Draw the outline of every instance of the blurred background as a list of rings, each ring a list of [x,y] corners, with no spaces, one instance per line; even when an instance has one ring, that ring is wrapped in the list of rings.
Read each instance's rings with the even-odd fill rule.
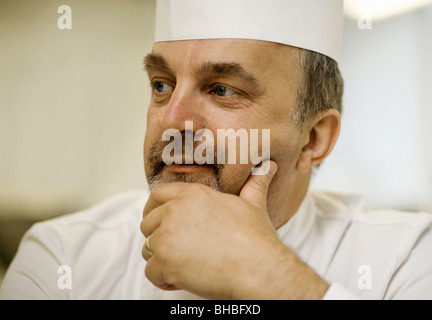
[[[151,0],[0,0],[0,278],[15,253],[20,239],[29,226],[37,221],[81,210],[121,191],[146,187],[143,165],[142,149],[150,91],[146,75],[142,68],[143,57],[152,47],[155,1]],[[340,139],[334,151],[313,176],[312,188],[365,194],[372,209],[389,208],[413,211],[432,211],[432,30],[432,6],[429,0],[358,0],[345,0],[346,15],[340,67],[345,80],[344,113]],[[58,13],[58,8],[66,3],[72,10],[72,29],[59,29],[58,21],[64,13]]]

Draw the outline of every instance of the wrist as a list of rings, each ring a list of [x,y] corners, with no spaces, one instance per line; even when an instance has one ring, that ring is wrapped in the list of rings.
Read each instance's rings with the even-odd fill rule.
[[[281,242],[274,248],[274,257],[265,264],[265,268],[261,268],[260,275],[256,275],[250,283],[254,283],[253,288],[250,288],[247,299],[274,300],[322,300],[330,285],[323,279],[311,268],[306,264],[290,249]]]

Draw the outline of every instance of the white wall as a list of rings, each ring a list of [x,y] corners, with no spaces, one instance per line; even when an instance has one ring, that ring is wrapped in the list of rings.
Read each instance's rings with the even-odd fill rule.
[[[143,170],[142,147],[145,129],[149,89],[147,76],[142,68],[143,56],[152,49],[155,1],[129,0],[116,1],[110,0],[38,1],[0,0],[0,215],[30,215],[40,218],[83,208],[119,191],[146,186]],[[57,23],[61,15],[56,11],[61,4],[69,4],[72,10],[72,30],[59,30]]]
[[[372,29],[359,29],[357,21],[345,20],[344,37],[340,67],[345,80],[345,88],[343,124],[340,139],[334,151],[318,172],[313,183],[314,187],[363,193],[368,197],[372,206],[376,208],[396,208],[410,210],[426,210],[432,212],[432,40],[432,6],[384,21],[374,22],[372,16]]]

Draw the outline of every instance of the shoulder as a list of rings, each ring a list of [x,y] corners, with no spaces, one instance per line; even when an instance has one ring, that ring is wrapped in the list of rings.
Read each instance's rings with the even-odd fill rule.
[[[385,209],[375,210],[370,208],[367,204],[365,197],[359,194],[343,193],[329,192],[314,190],[311,194],[317,210],[317,214],[321,219],[328,220],[340,220],[348,223],[350,227],[356,225],[365,227],[378,228],[386,226],[390,228],[418,228],[422,229],[432,227],[432,214],[424,212],[412,212],[390,209]]]
[[[28,230],[22,239],[17,252],[6,274],[1,290],[0,296],[23,299],[46,299],[90,298],[96,296],[111,298],[120,296],[121,292],[122,279],[128,267],[126,262],[131,260],[131,255],[139,256],[139,245],[136,239],[141,239],[139,229],[142,212],[149,194],[144,190],[134,190],[121,193],[109,198],[94,206],[84,210],[37,223]],[[61,266],[66,266],[73,271],[73,290],[60,290],[58,286],[59,270]]]
[[[415,298],[430,298],[432,284],[432,214],[423,212],[409,212],[397,210],[372,210],[366,204],[364,197],[357,195],[343,194],[317,191],[312,193],[317,210],[317,222],[323,230],[328,230],[335,225],[343,225],[343,231],[338,234],[338,239],[330,266],[327,271],[326,276],[329,281],[342,283],[348,289],[360,297],[376,299]],[[371,285],[368,289],[360,283],[366,269],[371,275]]]
[[[356,247],[371,251],[386,250],[393,252],[399,252],[400,256],[406,256],[416,243],[419,238],[425,233],[430,233],[432,228],[432,214],[424,212],[412,212],[389,209],[372,210],[367,205],[364,197],[360,195],[314,191],[312,194],[317,213],[317,223],[324,228],[336,225],[343,226],[340,236],[340,249],[346,244],[351,249]],[[423,245],[432,250],[432,243]]]

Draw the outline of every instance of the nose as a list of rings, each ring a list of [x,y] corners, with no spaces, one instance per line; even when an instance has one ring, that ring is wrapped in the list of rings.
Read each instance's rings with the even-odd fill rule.
[[[204,106],[204,102],[200,95],[199,90],[195,89],[192,83],[181,83],[178,81],[168,104],[164,110],[161,121],[163,129],[176,129],[181,132],[186,130],[186,122],[192,121],[194,129],[205,128],[206,122],[205,124]]]

